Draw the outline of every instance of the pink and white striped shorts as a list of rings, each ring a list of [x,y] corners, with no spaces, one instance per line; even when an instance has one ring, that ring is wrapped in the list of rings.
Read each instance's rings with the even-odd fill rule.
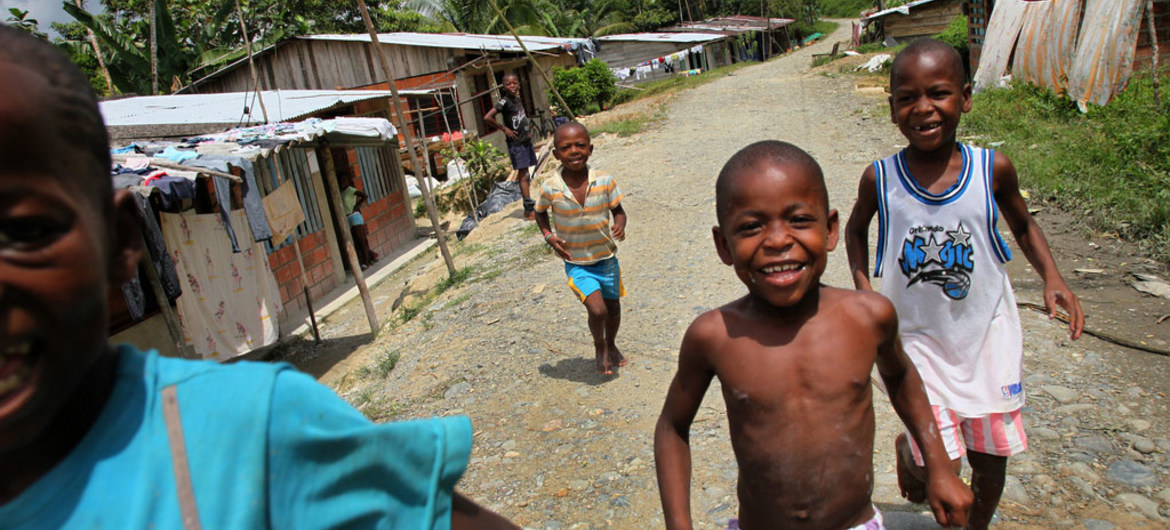
[[[1027,449],[1028,443],[1023,424],[1021,411],[1019,409],[1006,413],[997,413],[971,418],[959,416],[955,411],[944,407],[932,406],[942,439],[950,458],[955,461],[965,455],[968,450],[991,455],[1007,457],[1022,453]],[[908,438],[915,463],[920,466],[924,465],[922,454],[914,439],[908,434]]]

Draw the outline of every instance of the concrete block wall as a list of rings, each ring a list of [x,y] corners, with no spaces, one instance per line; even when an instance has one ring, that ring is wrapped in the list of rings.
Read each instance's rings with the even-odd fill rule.
[[[367,205],[361,210],[367,226],[368,240],[372,250],[382,256],[391,254],[398,248],[417,237],[412,218],[413,212],[404,201],[404,197],[401,191],[401,183],[396,182],[393,189],[384,197]],[[362,177],[355,150],[349,149],[347,153],[349,164],[356,177]],[[365,191],[364,178],[359,178],[354,181],[357,188]]]

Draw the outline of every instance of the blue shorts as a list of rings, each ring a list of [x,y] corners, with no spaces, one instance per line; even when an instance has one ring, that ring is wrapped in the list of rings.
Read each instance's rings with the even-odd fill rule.
[[[364,219],[360,212],[355,211],[347,216],[347,221],[351,227],[359,226],[364,224]]]
[[[591,265],[579,265],[565,262],[565,269],[569,286],[582,302],[590,295],[600,289],[603,299],[616,300],[625,295],[624,287],[621,280],[620,267],[616,257],[611,257]]]
[[[528,168],[536,165],[537,159],[532,142],[526,142],[508,145],[508,151],[512,166],[516,170]]]

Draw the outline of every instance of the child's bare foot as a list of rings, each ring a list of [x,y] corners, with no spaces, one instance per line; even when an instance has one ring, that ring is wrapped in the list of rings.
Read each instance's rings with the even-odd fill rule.
[[[620,351],[616,346],[609,346],[608,348],[610,362],[615,366],[620,367],[627,366],[629,361]]]
[[[912,503],[922,503],[926,501],[925,483],[917,478],[909,467],[915,465],[912,453],[905,432],[897,436],[895,443],[897,477],[902,496]]]
[[[613,375],[612,365],[609,358],[609,357],[604,349],[599,349],[596,353],[596,368],[598,373],[604,375]]]

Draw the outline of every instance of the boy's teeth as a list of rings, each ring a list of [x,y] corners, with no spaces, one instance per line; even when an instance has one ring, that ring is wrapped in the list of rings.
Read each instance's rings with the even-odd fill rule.
[[[792,270],[797,270],[803,266],[800,264],[784,264],[782,265],[778,265],[768,266],[763,268],[763,272],[767,273],[782,272]]]
[[[0,379],[0,395],[5,394],[21,386],[25,381],[28,375],[29,371],[27,367],[23,367],[14,373],[3,379]]]

